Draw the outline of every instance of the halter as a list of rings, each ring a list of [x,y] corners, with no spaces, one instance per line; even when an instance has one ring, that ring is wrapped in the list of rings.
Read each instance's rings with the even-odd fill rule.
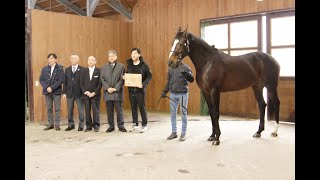
[[[190,44],[188,39],[187,38],[187,42],[184,44],[186,48],[186,51],[182,52],[179,54],[174,51],[169,51],[173,53],[171,54],[177,55],[175,56],[179,56],[178,57],[177,63],[180,63],[183,59],[184,57],[188,56],[190,51],[189,47],[189,43]]]

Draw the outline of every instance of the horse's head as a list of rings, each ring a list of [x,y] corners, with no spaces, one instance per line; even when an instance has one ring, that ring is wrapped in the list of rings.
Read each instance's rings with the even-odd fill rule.
[[[181,31],[181,27],[179,27],[174,39],[172,43],[172,47],[169,56],[169,60],[168,62],[169,66],[176,67],[181,62],[184,57],[188,55],[189,51],[189,42],[188,37],[187,28],[183,31]]]

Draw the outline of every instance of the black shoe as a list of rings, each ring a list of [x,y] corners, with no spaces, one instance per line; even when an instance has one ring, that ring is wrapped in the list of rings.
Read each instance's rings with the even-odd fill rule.
[[[54,126],[47,126],[47,127],[43,129],[46,130],[54,129]]]
[[[119,131],[123,132],[127,132],[128,131],[124,128],[126,127],[123,127],[119,128]]]
[[[91,128],[87,128],[83,131],[86,132],[91,131],[93,129]]]
[[[60,126],[56,126],[55,129],[57,131],[61,130],[60,129]]]
[[[167,136],[167,140],[170,140],[178,137],[176,132],[173,132],[168,138]]]
[[[74,125],[70,125],[72,126],[68,126],[65,130],[65,131],[69,131],[76,128],[75,127]]]
[[[99,128],[94,128],[94,131],[97,132],[99,131]]]
[[[114,127],[110,127],[105,131],[108,133],[114,131],[116,129]]]
[[[83,129],[84,128],[80,127],[79,126],[78,131],[83,131]]]

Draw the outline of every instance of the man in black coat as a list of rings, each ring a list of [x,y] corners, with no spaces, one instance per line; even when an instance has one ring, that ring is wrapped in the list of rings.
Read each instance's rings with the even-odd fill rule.
[[[152,74],[148,66],[141,55],[141,50],[138,48],[132,48],[131,53],[131,58],[127,60],[127,73],[140,74],[142,75],[142,87],[129,87],[129,98],[132,112],[133,126],[130,132],[138,130],[142,133],[146,132],[147,128],[147,114],[145,102],[146,93],[146,89],[149,82],[152,78]],[[139,105],[139,108],[142,120],[142,127],[143,128],[139,129],[138,116],[137,108]]]
[[[78,65],[80,59],[78,54],[73,54],[70,56],[70,60],[72,65],[65,69],[65,73],[66,77],[65,82],[63,86],[63,99],[67,98],[68,114],[68,127],[64,130],[69,131],[75,129],[75,125],[73,117],[74,103],[76,100],[78,112],[79,118],[79,124],[78,131],[82,131],[84,127],[84,109],[81,99],[81,94],[82,96],[80,85],[80,75],[83,70],[82,66]]]
[[[185,141],[186,139],[187,125],[188,114],[187,116],[187,109],[189,94],[189,90],[188,83],[192,83],[194,80],[190,67],[182,62],[181,62],[176,66],[171,65],[173,64],[169,64],[169,70],[167,76],[167,82],[165,87],[161,95],[161,99],[162,98],[168,97],[165,95],[170,91],[170,104],[171,126],[172,131],[171,135],[166,139],[171,140],[178,137],[177,134],[176,119],[178,107],[180,104],[180,111],[182,122],[180,141]]]
[[[90,131],[91,131],[93,127],[95,132],[98,132],[100,127],[100,106],[101,88],[102,86],[100,78],[100,68],[99,68],[95,66],[96,62],[96,58],[93,56],[89,56],[88,61],[88,68],[85,68],[81,74],[80,83],[81,90],[82,92],[82,96],[81,98],[85,108],[86,126],[85,132]],[[93,117],[91,117],[91,108],[92,110]]]
[[[43,95],[45,95],[48,121],[48,125],[47,126],[44,130],[49,130],[54,128],[54,126],[56,130],[60,130],[60,108],[61,102],[62,84],[63,84],[65,80],[65,76],[63,68],[63,66],[56,63],[57,61],[57,55],[53,53],[51,53],[47,56],[49,64],[43,67],[39,78],[40,83],[43,89]],[[55,121],[54,123],[53,110],[53,105],[54,103],[55,115]]]

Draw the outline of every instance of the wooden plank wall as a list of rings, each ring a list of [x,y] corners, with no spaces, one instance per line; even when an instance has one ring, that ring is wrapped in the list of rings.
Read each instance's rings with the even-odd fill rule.
[[[38,81],[40,73],[42,67],[47,64],[47,54],[54,51],[59,57],[58,61],[65,67],[69,66],[69,57],[71,52],[78,52],[81,58],[80,63],[83,67],[87,65],[87,57],[90,55],[96,55],[98,62],[97,66],[100,67],[108,61],[105,55],[108,50],[113,49],[117,50],[119,55],[119,61],[125,64],[124,60],[130,57],[130,49],[133,47],[140,47],[143,55],[150,67],[153,73],[153,78],[147,91],[147,110],[169,112],[169,100],[161,100],[159,105],[157,102],[166,81],[167,65],[168,54],[173,37],[179,25],[183,27],[188,26],[189,31],[196,35],[200,36],[200,20],[204,19],[236,15],[280,9],[295,8],[295,0],[266,0],[259,2],[252,0],[201,0],[197,1],[189,0],[155,0],[151,1],[145,0],[140,0],[133,10],[133,18],[132,23],[121,21],[114,21],[117,19],[124,19],[118,17],[106,19],[91,18],[74,15],[69,15],[36,10],[32,10],[32,39],[31,64],[32,76],[30,84],[32,88],[34,108],[33,114],[35,122],[46,121],[46,116],[45,101],[41,91],[41,86],[35,86],[35,81]],[[231,115],[254,118],[258,118],[258,109],[251,89],[246,89],[241,91],[222,94],[221,99],[220,111],[222,115]],[[286,121],[295,119],[294,96],[294,81],[280,81],[279,88],[279,95],[281,102],[280,115],[280,119]],[[189,112],[193,114],[199,114],[200,92],[198,87],[194,82],[190,86]],[[67,118],[66,100],[62,100],[62,118]],[[127,88],[125,88],[125,97],[124,108],[129,109]],[[190,59],[186,58],[185,62],[195,71]],[[101,100],[101,111],[105,113],[105,104]]]
[[[153,73],[153,78],[148,89],[147,100],[147,109],[161,111],[169,112],[169,100],[162,100],[158,106],[157,101],[166,82],[167,64],[168,56],[172,41],[179,24],[183,28],[188,24],[188,30],[195,35],[200,36],[200,20],[204,19],[244,14],[265,11],[295,8],[295,0],[265,0],[261,2],[254,0],[200,0],[196,1],[192,0],[140,0],[133,10],[133,24],[132,28],[133,46],[141,48],[143,54]],[[258,108],[251,88],[240,91],[223,94],[220,101],[221,105],[220,114],[225,115],[235,115],[245,117],[258,118]],[[281,103],[280,114],[280,119],[285,121],[294,119],[295,110],[294,107],[294,81],[281,81],[279,87],[279,94]],[[190,93],[188,109],[190,113],[199,114],[200,100],[199,89],[194,82],[190,87]],[[188,57],[183,61],[190,66],[195,73],[195,68]]]
[[[40,73],[43,66],[47,65],[47,55],[51,52],[57,53],[58,59],[58,63],[62,64],[65,68],[71,65],[69,58],[72,52],[77,52],[80,57],[80,65],[87,67],[87,60],[88,56],[93,55],[97,58],[97,67],[102,67],[108,60],[106,54],[108,50],[113,49],[118,52],[118,60],[124,64],[126,58],[130,57],[130,53],[132,41],[132,27],[131,23],[120,21],[94,18],[75,15],[70,15],[37,10],[32,10],[31,13],[32,24],[31,53],[31,62],[30,68],[32,76],[31,80],[29,89],[33,89],[33,99],[29,100],[34,103],[34,110],[33,112],[34,122],[46,122],[47,120],[45,102],[45,98],[42,94],[42,89],[41,85],[37,86],[35,82],[39,80]],[[61,118],[67,118],[67,101],[62,99],[61,106]],[[101,112],[106,112],[105,104],[101,98]]]

